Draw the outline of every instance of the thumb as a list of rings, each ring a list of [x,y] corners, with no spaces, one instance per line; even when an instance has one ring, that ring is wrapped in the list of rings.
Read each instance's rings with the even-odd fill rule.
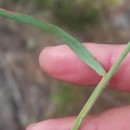
[[[78,130],[130,130],[130,106],[128,106],[124,107],[114,108],[105,112],[100,114],[101,115],[92,116],[88,116],[81,125],[80,129]],[[77,117],[70,117],[68,118],[56,119],[52,119],[38,123],[34,124],[29,126],[26,130],[71,130],[73,124],[76,118]]]

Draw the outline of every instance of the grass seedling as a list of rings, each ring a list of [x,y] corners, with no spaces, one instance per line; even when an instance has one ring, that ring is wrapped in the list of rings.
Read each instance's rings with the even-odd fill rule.
[[[71,130],[78,130],[80,126],[84,119],[91,109],[97,99],[100,95],[103,90],[107,85],[109,82],[109,81],[122,62],[123,60],[129,52],[130,50],[130,41],[127,45],[127,46],[119,57],[117,61],[115,63],[110,69],[107,74],[104,68],[102,66],[91,54],[81,43],[69,34],[63,30],[58,27],[51,24],[46,23],[42,21],[36,19],[32,17],[18,13],[13,12],[4,10],[5,9],[0,9],[0,16],[6,18],[21,22],[37,27],[41,29],[58,37],[61,41],[69,46],[81,60],[85,63],[96,72],[100,75],[102,76],[102,78],[101,80],[90,97],[85,105],[78,116]]]

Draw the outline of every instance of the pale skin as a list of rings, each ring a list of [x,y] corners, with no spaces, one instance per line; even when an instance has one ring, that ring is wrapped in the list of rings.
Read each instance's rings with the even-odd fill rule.
[[[100,76],[87,66],[81,61],[79,59],[67,46],[63,45],[60,46],[50,47],[45,48],[41,53],[40,55],[39,62],[41,67],[47,74],[56,79],[71,83],[78,85],[90,85],[94,86],[97,85],[101,78]],[[90,116],[92,115],[87,116],[85,120],[82,124],[79,130],[130,130],[130,106],[123,106],[125,107],[113,108],[97,115],[96,115]],[[125,45],[112,45],[100,44],[84,43],[85,47],[89,50],[98,61],[102,64],[106,71],[108,71],[112,65],[116,60],[122,51],[125,47]],[[110,81],[109,86],[111,88],[122,91],[129,91],[130,93],[130,52],[118,69]],[[77,117],[65,117],[67,118],[55,119],[51,119],[30,125],[28,126],[26,130],[71,130],[73,124],[76,118]]]

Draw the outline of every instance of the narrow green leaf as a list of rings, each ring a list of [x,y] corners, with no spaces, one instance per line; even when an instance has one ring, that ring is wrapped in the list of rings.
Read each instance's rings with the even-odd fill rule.
[[[17,21],[26,23],[37,27],[49,33],[53,34],[58,37],[61,41],[68,45],[77,55],[82,61],[83,61],[90,67],[94,70],[100,75],[104,75],[106,73],[103,67],[102,66],[90,53],[80,42],[63,30],[58,27],[51,24],[46,23],[42,21],[36,19],[32,17],[18,13],[13,12],[4,10],[5,9],[0,9],[0,16],[3,17]]]

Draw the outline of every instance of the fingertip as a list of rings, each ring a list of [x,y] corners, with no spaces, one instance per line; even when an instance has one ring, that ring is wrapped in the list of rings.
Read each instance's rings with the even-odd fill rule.
[[[51,123],[51,119],[49,120],[43,121],[38,123],[32,124],[31,124],[25,129],[28,130],[45,130],[43,129],[47,130],[50,130],[50,126],[49,128],[50,124],[53,125]]]
[[[73,117],[69,118],[65,118],[59,119],[50,119],[37,123],[33,125],[33,124],[28,126],[26,130],[67,130],[71,128],[74,122],[75,118]]]
[[[39,63],[41,67],[43,70],[44,71],[49,75],[53,75],[56,73],[54,73],[57,68],[59,63],[57,63],[61,60],[59,60],[61,55],[60,56],[57,52],[57,49],[54,49],[57,47],[47,47],[45,48],[44,48],[40,54],[39,59]]]
[[[70,47],[63,45],[59,45],[61,46],[52,47],[48,47],[44,49],[43,50],[40,54],[39,59],[39,63],[42,69],[49,75],[54,78],[61,80],[67,81],[71,81],[72,83],[79,80],[79,78],[77,79],[76,80],[74,75],[79,75],[77,74],[82,73],[83,75],[84,68],[86,65],[81,61],[78,58],[69,48]],[[76,71],[78,66],[78,71]],[[92,70],[90,69],[89,69],[90,71]],[[80,77],[82,77],[81,75]]]
[[[52,53],[48,50],[51,50],[49,48],[51,47],[47,47],[45,48],[41,51],[41,52],[39,56],[39,63],[41,67],[44,71],[45,71],[49,70],[47,69],[49,66],[47,59],[48,61],[48,55],[50,55]]]
[[[27,130],[35,130],[33,128],[37,125],[34,123],[29,125],[28,125],[26,129]]]
[[[52,119],[47,120],[34,124],[29,125],[26,130],[68,130],[72,129],[72,127],[76,119],[76,117],[65,117],[67,118]],[[85,120],[80,127],[80,130],[91,130],[89,129],[93,130],[97,130],[98,126],[98,122],[97,118],[98,120],[97,116],[96,118],[93,116],[87,116]]]
[[[62,46],[58,46],[48,47],[44,48],[40,54],[39,59],[39,63],[43,70],[47,72],[55,71],[53,70],[58,68],[59,70],[59,68],[63,62],[64,62],[66,61],[62,61],[66,59],[65,56],[66,58],[66,52],[65,54],[63,50],[62,52],[62,48],[63,44]]]

